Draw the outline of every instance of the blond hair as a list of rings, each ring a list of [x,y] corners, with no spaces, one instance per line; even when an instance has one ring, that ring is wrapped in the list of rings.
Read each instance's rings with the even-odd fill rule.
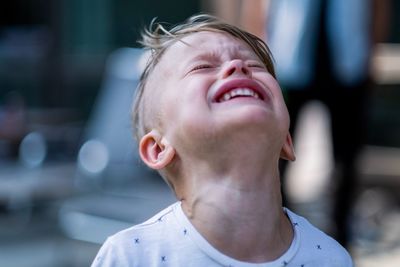
[[[142,40],[139,41],[145,48],[151,51],[147,64],[140,78],[132,110],[133,127],[135,136],[138,142],[150,129],[150,122],[145,120],[145,109],[143,103],[143,94],[146,88],[148,78],[160,60],[162,56],[169,47],[177,41],[190,34],[204,31],[219,32],[227,33],[236,38],[245,42],[255,53],[260,59],[265,66],[269,73],[275,77],[275,73],[271,53],[268,47],[262,39],[237,27],[224,22],[215,17],[205,14],[201,14],[192,16],[183,23],[173,27],[168,30],[161,23],[157,23],[153,20],[150,25],[142,34]]]

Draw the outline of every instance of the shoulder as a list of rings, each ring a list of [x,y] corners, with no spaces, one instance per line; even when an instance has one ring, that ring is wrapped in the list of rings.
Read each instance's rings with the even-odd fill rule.
[[[146,221],[140,224],[131,227],[121,231],[109,237],[106,242],[123,245],[130,244],[136,244],[140,243],[140,239],[143,238],[149,239],[157,241],[153,239],[159,239],[161,231],[162,232],[167,228],[173,227],[173,218],[171,218],[172,213],[174,204],[173,204],[158,213]]]
[[[157,251],[166,242],[174,235],[175,222],[172,213],[174,204],[158,213],[148,220],[142,223],[121,231],[109,237],[101,247],[92,265],[93,266],[142,266],[146,263],[140,262],[145,258],[151,257],[149,253]]]
[[[349,267],[353,266],[352,260],[349,254],[344,247],[331,237],[311,224],[308,220],[288,210],[286,210],[289,217],[292,222],[295,232],[299,235],[300,243],[298,254],[305,258],[310,258],[310,260],[315,261],[328,263],[332,266]],[[321,266],[326,266],[321,263],[320,262]]]

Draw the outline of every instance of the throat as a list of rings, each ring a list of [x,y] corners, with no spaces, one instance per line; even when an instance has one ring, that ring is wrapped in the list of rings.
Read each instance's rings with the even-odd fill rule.
[[[238,260],[256,263],[270,261],[280,257],[289,247],[293,238],[293,232],[291,225],[282,208],[275,204],[273,205],[253,199],[251,205],[249,205],[250,201],[243,199],[241,193],[231,193],[220,194],[218,198],[209,192],[207,200],[197,200],[191,205],[186,200],[181,204],[184,212],[193,225],[202,236],[214,247],[218,250],[227,255]]]

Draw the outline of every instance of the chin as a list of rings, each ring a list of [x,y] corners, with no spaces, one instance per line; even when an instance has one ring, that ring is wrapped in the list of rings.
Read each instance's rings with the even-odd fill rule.
[[[228,108],[223,110],[220,110],[218,116],[221,120],[229,122],[230,121],[245,125],[254,123],[258,124],[259,123],[265,123],[272,120],[275,120],[276,115],[274,115],[273,110],[269,107],[261,105],[243,105],[241,106]]]

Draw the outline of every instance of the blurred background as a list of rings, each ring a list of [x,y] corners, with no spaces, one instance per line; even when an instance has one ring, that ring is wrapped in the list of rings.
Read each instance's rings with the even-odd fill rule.
[[[173,195],[158,175],[145,168],[139,161],[131,134],[129,116],[131,99],[142,67],[142,53],[136,41],[142,28],[154,18],[174,24],[197,12],[212,12],[237,25],[237,7],[242,7],[239,0],[198,1],[166,0],[15,0],[3,2],[0,12],[0,266],[88,266],[107,236],[131,225],[142,221],[174,201]],[[387,1],[391,3],[382,13],[387,18],[384,31],[372,47],[370,73],[372,78],[367,105],[365,138],[357,160],[357,173],[359,177],[350,224],[351,228],[349,248],[358,266],[400,266],[400,16],[400,1]],[[299,161],[288,167],[286,191],[295,210],[328,232],[331,222],[329,188],[329,174],[335,171],[329,127],[329,113],[320,102],[312,102],[300,111],[295,142]]]

